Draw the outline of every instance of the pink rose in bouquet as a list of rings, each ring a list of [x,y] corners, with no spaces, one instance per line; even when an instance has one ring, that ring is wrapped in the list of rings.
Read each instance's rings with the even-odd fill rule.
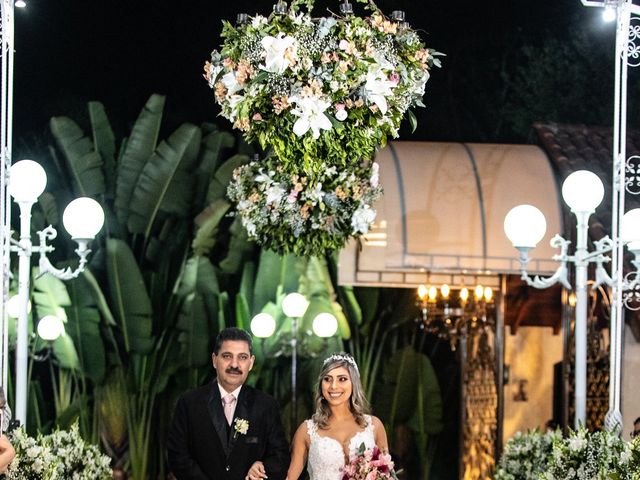
[[[389,454],[382,452],[377,446],[372,449],[366,449],[364,443],[360,446],[356,455],[341,470],[342,475],[341,480],[396,480],[398,478],[394,469],[394,463]]]

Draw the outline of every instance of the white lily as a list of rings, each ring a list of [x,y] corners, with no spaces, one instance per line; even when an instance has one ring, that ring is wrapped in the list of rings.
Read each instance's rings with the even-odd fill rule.
[[[358,209],[354,213],[351,220],[352,229],[354,234],[359,233],[366,234],[369,230],[370,225],[375,220],[376,214],[376,210],[365,204],[358,207]]]
[[[305,135],[311,128],[314,140],[320,137],[320,129],[329,130],[333,127],[330,120],[324,113],[331,105],[330,103],[320,99],[319,97],[310,96],[300,97],[295,96],[290,99],[292,103],[296,105],[290,112],[294,115],[300,117],[295,123],[293,127],[294,133],[299,137]]]
[[[265,193],[266,197],[266,204],[279,204],[286,192],[280,185],[278,182],[268,187]]]
[[[231,96],[244,88],[238,82],[236,78],[235,72],[231,71],[222,76],[220,80],[223,84],[227,90],[227,96]]]
[[[286,50],[290,47],[294,46],[296,40],[292,37],[286,36],[281,31],[277,37],[269,36],[264,37],[261,41],[261,43],[265,51],[265,64],[262,68],[269,72],[281,74],[286,70],[289,65],[289,60],[285,56]]]
[[[394,82],[390,81],[382,70],[371,70],[367,73],[366,82],[364,86],[364,94],[365,98],[376,105],[380,110],[382,114],[386,113],[388,108],[387,104],[386,97],[392,95],[392,90],[396,85]]]

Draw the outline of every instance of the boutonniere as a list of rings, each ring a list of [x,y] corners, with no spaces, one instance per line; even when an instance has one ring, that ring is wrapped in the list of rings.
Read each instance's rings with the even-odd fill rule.
[[[236,418],[234,422],[234,438],[236,438],[238,434],[244,435],[248,432],[249,426],[249,421],[245,419],[240,418]]]

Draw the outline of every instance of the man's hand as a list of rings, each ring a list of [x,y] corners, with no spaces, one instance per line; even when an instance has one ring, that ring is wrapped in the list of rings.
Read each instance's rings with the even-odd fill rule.
[[[266,474],[264,466],[261,461],[256,461],[251,467],[246,475],[245,480],[256,480],[267,479],[268,477]]]
[[[0,473],[5,473],[8,466],[15,457],[15,452],[14,448],[11,444],[6,436],[2,435],[0,438]]]

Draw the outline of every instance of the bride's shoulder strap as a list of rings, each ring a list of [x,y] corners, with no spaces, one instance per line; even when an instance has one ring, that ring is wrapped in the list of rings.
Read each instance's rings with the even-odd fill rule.
[[[365,414],[364,416],[367,423],[367,425],[365,429],[368,430],[373,431],[374,427],[373,416],[371,415]]]
[[[308,436],[313,438],[316,435],[317,431],[317,426],[313,419],[307,419],[306,421]]]

